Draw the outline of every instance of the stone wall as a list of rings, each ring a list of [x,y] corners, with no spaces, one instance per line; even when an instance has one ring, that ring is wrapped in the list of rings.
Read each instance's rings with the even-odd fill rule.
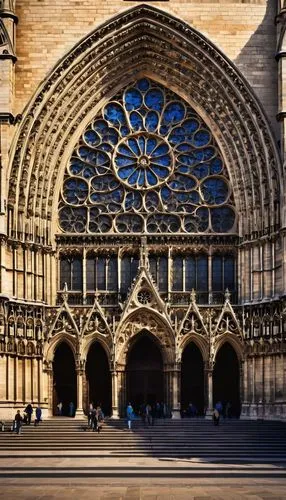
[[[277,129],[275,116],[277,112],[277,71],[275,59],[276,31],[274,20],[276,12],[275,0],[171,0],[160,2],[149,2],[149,4],[166,11],[185,21],[204,35],[238,66],[262,102],[273,128]],[[34,92],[56,63],[82,38],[113,16],[127,9],[135,6],[139,2],[119,0],[56,0],[17,0],[16,11],[19,21],[17,28],[17,49],[15,113],[21,113]]]

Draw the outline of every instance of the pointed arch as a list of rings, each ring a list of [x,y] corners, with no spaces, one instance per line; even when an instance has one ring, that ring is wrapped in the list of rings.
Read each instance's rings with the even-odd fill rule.
[[[53,218],[67,158],[83,130],[106,101],[125,85],[141,75],[146,75],[175,91],[195,108],[211,129],[219,145],[228,168],[240,217],[240,235],[267,228],[264,224],[274,225],[280,217],[275,206],[283,192],[281,166],[278,151],[262,107],[247,82],[232,62],[201,34],[181,20],[152,6],[140,5],[119,14],[95,30],[78,43],[54,68],[39,88],[26,109],[12,148],[9,182],[9,205],[13,215],[13,231],[21,231],[27,219],[36,217],[39,235],[44,242],[46,226],[51,229],[50,234],[54,235],[56,228]],[[269,212],[263,217],[263,210]]]
[[[185,335],[181,340],[179,345],[180,351],[180,357],[179,362],[181,359],[184,351],[190,343],[194,343],[199,350],[205,363],[208,362],[209,358],[209,345],[208,340],[197,334],[193,333],[189,335]]]
[[[234,334],[233,334],[226,332],[226,333],[220,336],[216,341],[214,345],[213,356],[214,362],[215,360],[217,355],[222,346],[226,343],[229,343],[234,350],[240,362],[244,359],[244,347],[239,337],[238,337]]]
[[[68,333],[64,333],[60,332],[50,339],[49,340],[49,341],[44,343],[44,347],[43,358],[46,362],[52,362],[54,358],[55,352],[57,348],[61,343],[65,342],[70,348],[73,354],[75,360],[76,360],[77,346],[75,337]]]

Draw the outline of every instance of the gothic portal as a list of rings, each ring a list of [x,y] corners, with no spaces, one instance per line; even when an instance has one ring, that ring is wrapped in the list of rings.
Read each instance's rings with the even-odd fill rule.
[[[0,101],[1,200],[0,213],[0,411],[4,418],[30,402],[41,405],[47,415],[56,414],[59,401],[63,403],[63,413],[68,415],[71,400],[80,416],[91,402],[102,405],[104,413],[118,419],[129,401],[139,410],[141,403],[165,402],[171,417],[179,418],[192,402],[199,415],[209,415],[216,400],[230,406],[233,415],[248,418],[286,418],[285,384],[285,212],[283,160],[284,154],[284,52],[285,10],[281,4],[274,27],[275,12],[269,2],[247,0],[250,17],[258,21],[250,39],[225,37],[217,24],[201,25],[196,9],[204,5],[198,0],[190,5],[192,23],[181,0],[167,3],[164,10],[141,4],[127,8],[118,0],[116,9],[104,21],[99,18],[99,2],[92,1],[88,7],[69,1],[76,15],[87,9],[94,22],[91,33],[85,24],[66,25],[61,45],[37,40],[44,56],[28,81],[24,67],[35,52],[33,37],[28,37],[24,0],[0,2],[0,87],[4,89]],[[265,49],[258,64],[252,51],[264,23]],[[232,34],[227,1],[214,2],[214,10],[225,18]],[[41,18],[48,23],[50,15],[42,5]],[[270,58],[278,36],[277,61]],[[275,118],[277,98],[279,102],[280,129]],[[72,40],[67,38],[80,26],[82,31]],[[264,67],[265,74],[256,82],[258,68]],[[247,26],[246,10],[237,10]],[[70,23],[62,14],[61,23]],[[280,94],[275,94],[279,78]],[[19,50],[14,43],[19,35]],[[172,8],[182,16],[174,17]]]

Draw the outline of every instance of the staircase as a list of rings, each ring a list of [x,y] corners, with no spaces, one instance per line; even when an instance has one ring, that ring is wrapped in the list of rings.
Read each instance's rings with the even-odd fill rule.
[[[0,473],[0,477],[87,477],[164,477],[191,477],[208,477],[213,474],[217,477],[244,477],[249,474],[253,477],[286,477],[286,424],[281,422],[230,420],[222,421],[220,426],[214,427],[212,421],[202,419],[164,420],[157,420],[154,426],[146,427],[139,421],[133,421],[132,430],[128,430],[125,420],[107,420],[100,434],[87,429],[87,421],[57,417],[43,422],[38,426],[23,426],[21,436],[8,430],[0,433]]]
[[[222,421],[220,426],[216,427],[208,420],[195,419],[173,420],[156,420],[155,425],[151,427],[146,427],[139,421],[132,421],[132,430],[128,430],[125,420],[108,420],[99,434],[88,429],[86,421],[60,417],[44,421],[38,427],[31,426],[22,426],[22,434],[18,436],[10,431],[0,433],[0,456],[23,453],[26,457],[30,455],[70,455],[100,457],[104,456],[121,457],[147,457],[192,458],[228,462],[232,461],[271,462],[275,461],[286,462],[286,424],[279,422],[228,420]]]

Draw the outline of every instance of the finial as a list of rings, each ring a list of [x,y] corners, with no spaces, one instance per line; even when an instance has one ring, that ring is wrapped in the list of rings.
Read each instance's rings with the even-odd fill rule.
[[[230,301],[231,294],[228,288],[226,288],[224,296],[225,296],[225,301]]]
[[[141,238],[140,257],[140,267],[144,267],[145,269],[149,269],[149,262],[148,253],[147,242],[147,238],[148,237],[144,236]]]
[[[191,302],[195,303],[196,301],[196,292],[194,288],[192,288],[190,296]]]
[[[67,302],[68,296],[68,286],[66,281],[64,284],[63,291],[61,295],[64,302]]]

